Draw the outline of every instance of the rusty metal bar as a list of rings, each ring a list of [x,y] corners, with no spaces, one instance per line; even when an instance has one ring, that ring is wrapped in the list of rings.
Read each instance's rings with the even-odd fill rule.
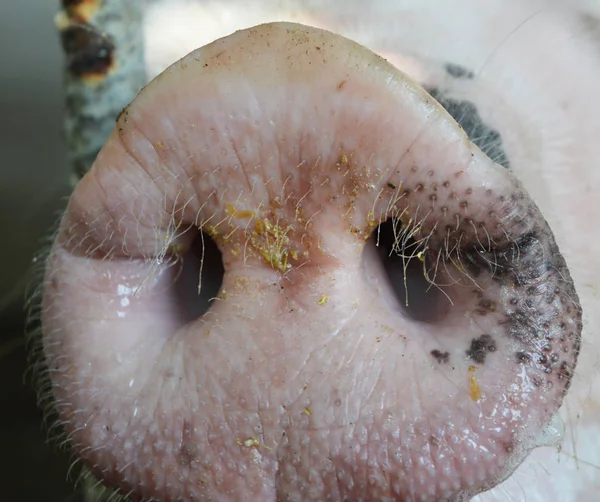
[[[137,94],[146,83],[144,60],[143,18],[144,0],[62,0],[62,8],[55,18],[66,57],[65,82],[65,111],[64,130],[69,162],[72,168],[73,185],[88,171],[114,126],[118,114]]]

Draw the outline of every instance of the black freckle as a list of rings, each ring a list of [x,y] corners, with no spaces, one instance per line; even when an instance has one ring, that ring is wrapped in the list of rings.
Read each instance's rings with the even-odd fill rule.
[[[482,299],[478,304],[479,307],[488,311],[493,312],[496,310],[496,303],[488,299]]]
[[[496,352],[496,343],[490,335],[486,334],[482,334],[480,337],[472,340],[469,350],[466,351],[467,356],[471,359],[477,363],[481,364],[485,363],[485,360],[488,352]]]
[[[471,195],[473,191],[473,189],[469,187],[469,188],[466,189],[466,193],[467,195]]]
[[[550,358],[551,362],[555,363],[558,362],[559,358],[559,355],[556,353],[552,353]]]
[[[429,170],[431,171],[428,171],[428,175],[429,177],[433,177],[435,173],[433,170]]]
[[[392,183],[388,182],[387,185],[387,187],[393,190],[394,190],[398,187]]]
[[[448,211],[448,207],[446,206],[442,206],[441,211],[442,209],[442,212],[446,213]]]
[[[572,373],[568,363],[565,361],[562,362],[559,368],[558,375],[559,380],[567,379],[570,380]]]
[[[405,196],[409,196],[411,193],[412,192],[408,189],[406,189],[405,191],[404,189],[403,195]]]
[[[510,299],[509,303],[512,305],[518,305],[519,301],[518,298],[514,297]]]
[[[433,202],[434,202],[438,199],[437,198],[436,194],[431,194],[429,197],[429,199]]]
[[[469,80],[474,78],[475,76],[474,72],[466,68],[461,65],[453,63],[447,63],[444,67],[445,71],[451,76],[457,79],[467,79]]]
[[[542,386],[543,381],[541,377],[538,375],[534,375],[532,378],[532,382],[534,386],[538,388]]]
[[[531,360],[531,356],[529,354],[519,351],[521,352],[517,352],[516,355],[517,362],[521,363],[525,363],[530,361]]]
[[[420,183],[416,185],[415,190],[417,192],[419,192],[423,190],[424,189],[424,185]]]
[[[463,209],[465,209],[469,206],[468,205],[467,201],[463,201],[460,203],[460,207]]]
[[[442,364],[443,363],[448,363],[449,361],[449,352],[442,352],[437,349],[435,349],[431,351],[431,355],[436,359],[438,363]]]
[[[538,363],[543,365],[547,363],[548,361],[548,360],[547,356],[543,355],[542,355],[538,357],[537,361]]]
[[[448,188],[450,186],[450,182],[449,181],[445,181],[442,183],[443,187]]]
[[[533,286],[531,286],[526,289],[526,293],[529,295],[535,295],[537,291],[537,288]]]

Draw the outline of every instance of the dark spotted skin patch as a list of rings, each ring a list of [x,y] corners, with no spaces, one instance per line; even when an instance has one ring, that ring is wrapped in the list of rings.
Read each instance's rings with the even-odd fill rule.
[[[502,139],[500,133],[483,122],[474,103],[465,100],[460,101],[447,97],[444,92],[436,88],[426,87],[425,90],[444,107],[449,114],[453,117],[464,130],[472,142],[476,145],[489,157],[495,162],[508,169],[510,168],[510,163],[507,155],[504,149]]]
[[[475,362],[479,364],[484,364],[486,359],[487,354],[491,352],[495,352],[497,348],[496,344],[493,338],[488,334],[483,334],[477,338],[472,340],[470,347],[466,352],[467,356]]]
[[[452,63],[447,63],[444,67],[445,71],[451,76],[457,79],[465,79],[470,80],[474,78],[475,76],[474,72],[460,65]]]
[[[533,385],[543,391],[552,389],[562,395],[568,390],[581,346],[582,314],[578,298],[565,261],[558,248],[553,233],[537,207],[517,179],[512,179],[512,190],[500,194],[487,187],[468,186],[461,182],[460,171],[438,178],[429,168],[421,171],[418,167],[411,170],[410,179],[402,180],[402,196],[396,206],[398,213],[405,211],[428,215],[421,219],[416,241],[423,238],[428,246],[423,259],[428,276],[438,284],[459,284],[461,288],[469,288],[469,300],[465,300],[466,314],[485,325],[482,331],[493,336],[499,350],[506,346],[510,348],[515,366],[523,366]],[[484,361],[484,353],[477,340],[474,346],[466,345],[463,349],[473,361]]]
[[[446,352],[443,352],[437,349],[435,349],[431,351],[431,355],[436,359],[438,363],[443,364],[445,364],[449,362],[449,352],[445,351]]]

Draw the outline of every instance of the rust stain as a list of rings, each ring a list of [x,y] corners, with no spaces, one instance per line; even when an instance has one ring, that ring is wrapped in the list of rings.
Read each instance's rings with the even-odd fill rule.
[[[110,36],[87,24],[69,24],[60,30],[61,40],[67,59],[67,65],[70,72],[75,76],[80,78],[86,82],[92,83],[104,80],[107,74],[115,68],[115,44]]]
[[[97,11],[102,0],[62,0],[62,6],[72,20],[82,23],[87,23]]]

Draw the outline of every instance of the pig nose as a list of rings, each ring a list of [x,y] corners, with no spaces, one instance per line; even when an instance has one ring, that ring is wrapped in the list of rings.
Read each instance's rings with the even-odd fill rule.
[[[579,352],[581,315],[576,294],[550,228],[517,179],[482,153],[430,95],[376,55],[340,36],[299,25],[278,23],[243,30],[191,53],[155,79],[120,116],[111,137],[72,196],[48,260],[43,299],[44,350],[56,408],[77,456],[108,484],[142,499],[295,500],[351,499],[438,500],[470,496],[504,479],[540,441],[540,436],[562,402]],[[222,284],[215,300],[201,311],[183,308],[178,283],[184,262],[205,266],[207,239],[214,243],[212,268]]]

